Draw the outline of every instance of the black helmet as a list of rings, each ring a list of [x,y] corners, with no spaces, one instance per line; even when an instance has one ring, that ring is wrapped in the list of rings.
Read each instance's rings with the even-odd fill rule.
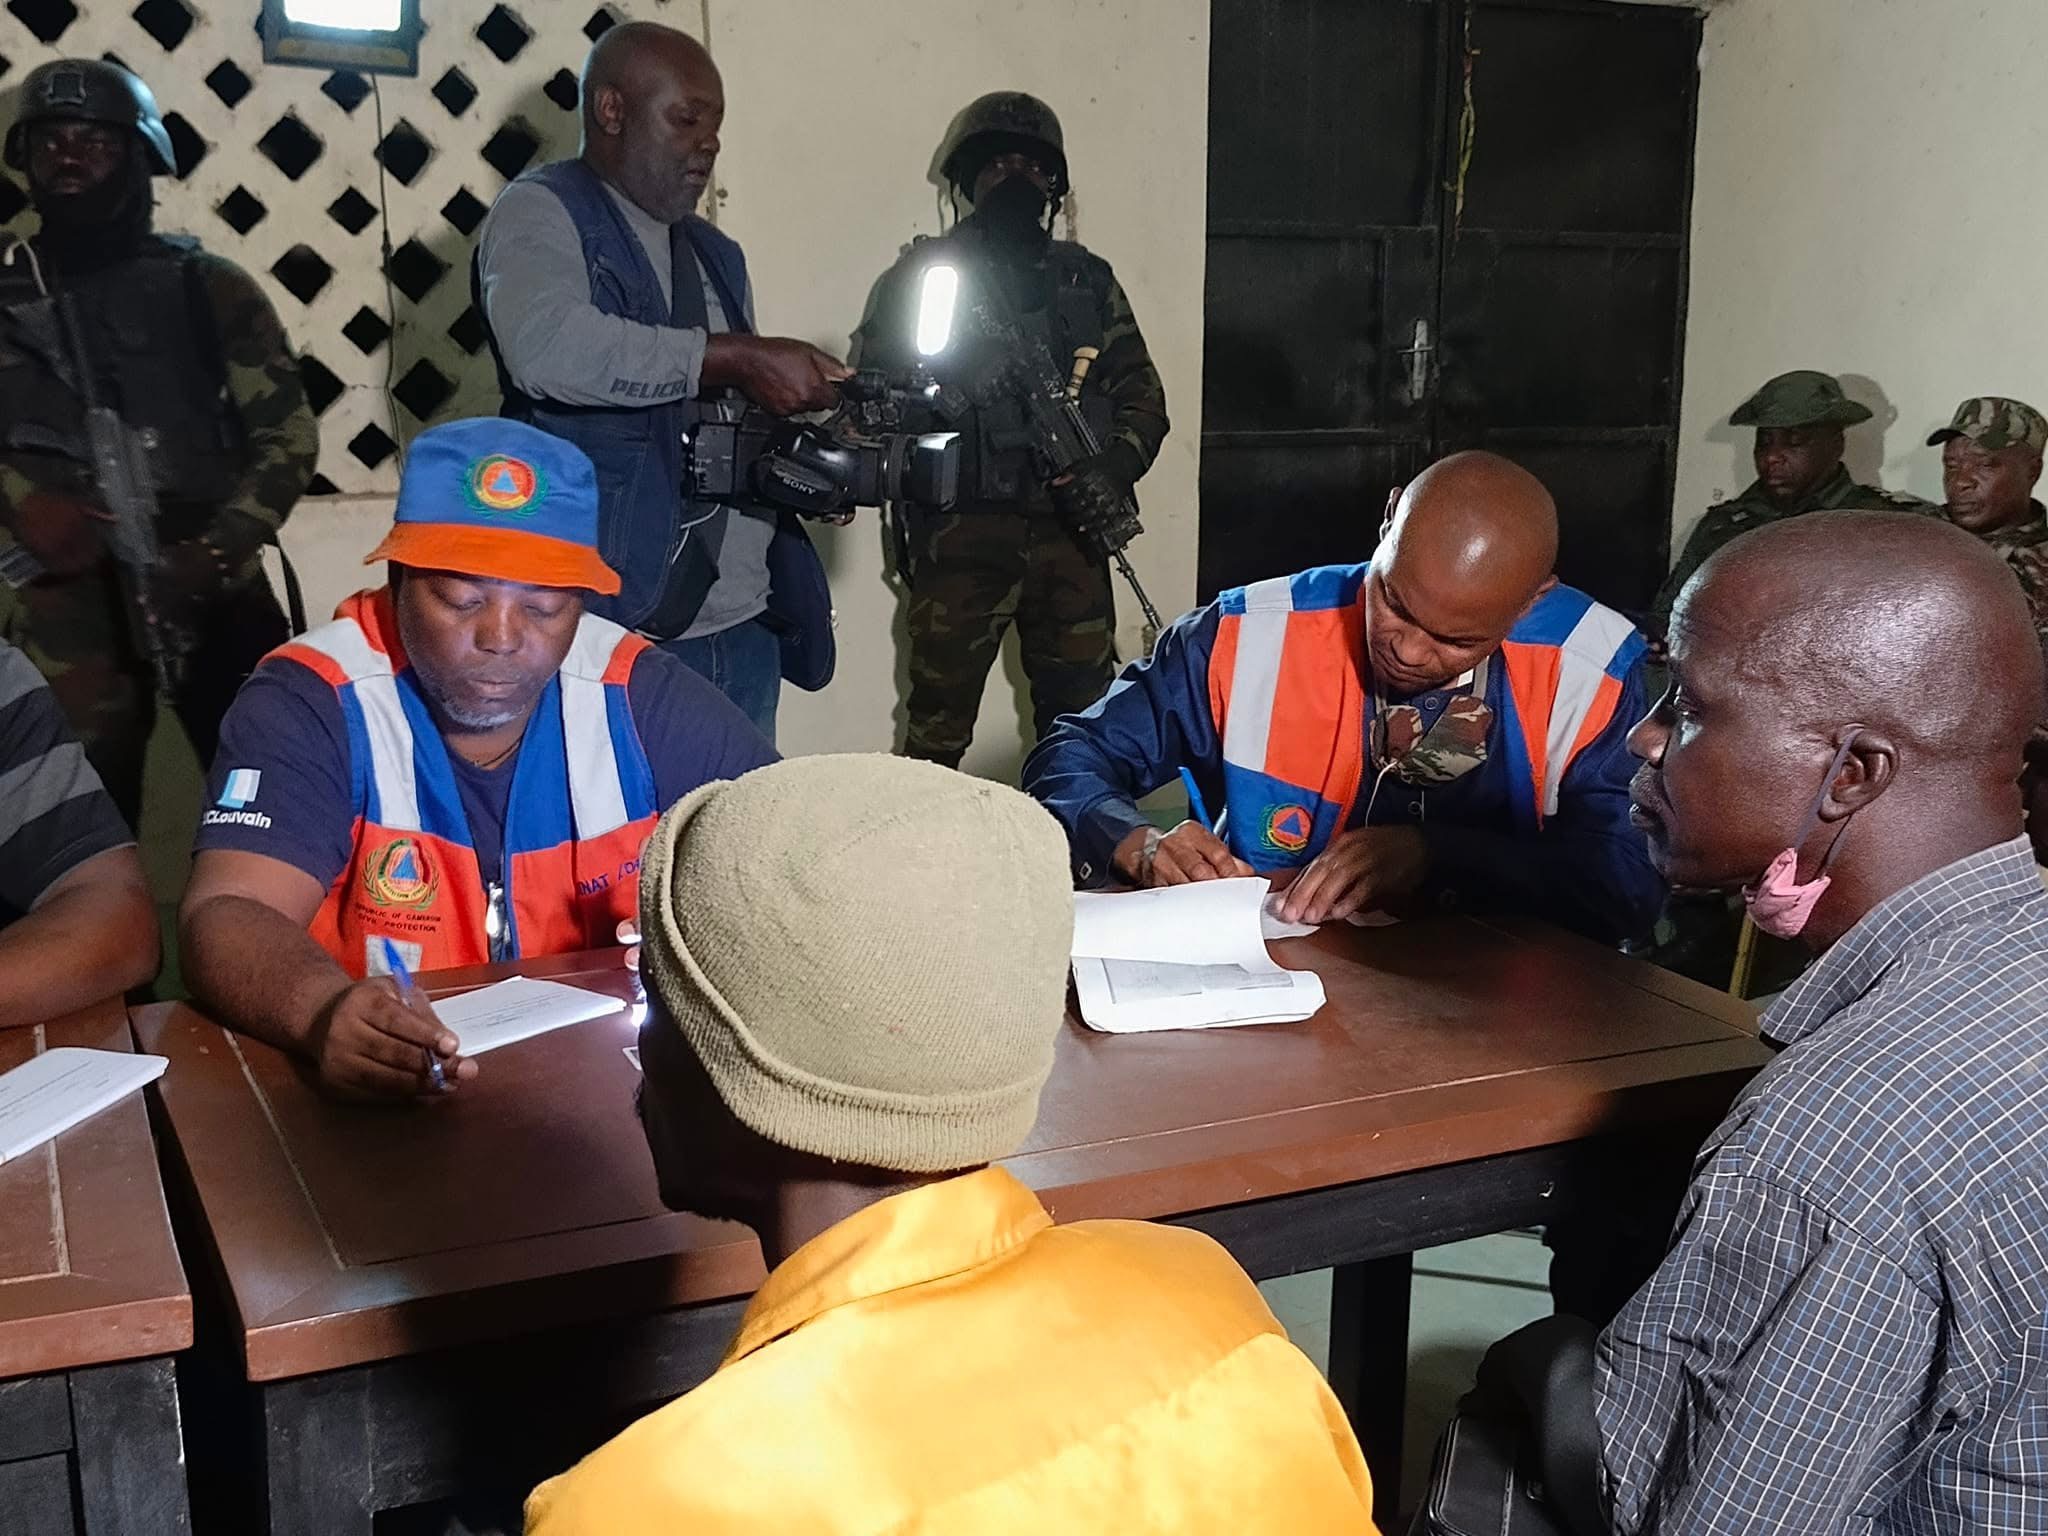
[[[5,135],[4,158],[8,167],[22,170],[27,162],[26,130],[35,123],[56,118],[104,123],[134,130],[148,149],[154,174],[173,174],[176,167],[171,141],[151,91],[140,79],[119,66],[97,60],[65,59],[40,65],[24,77],[17,91],[15,116]]]
[[[971,193],[974,179],[989,159],[1014,149],[1031,153],[1041,160],[1050,180],[1049,191],[1055,202],[1066,194],[1069,184],[1061,126],[1051,107],[1027,93],[1006,91],[987,94],[972,102],[954,119],[939,157],[940,176],[961,193]]]

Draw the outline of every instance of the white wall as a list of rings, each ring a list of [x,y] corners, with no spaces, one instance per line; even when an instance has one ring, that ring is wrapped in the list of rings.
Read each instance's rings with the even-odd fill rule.
[[[1965,395],[2008,394],[2048,407],[2048,307],[2041,290],[2048,245],[2048,114],[2041,102],[2041,61],[2048,56],[2048,4],[2030,0],[1730,0],[1708,14],[1699,120],[1688,338],[1673,548],[1709,503],[1749,483],[1749,432],[1729,428],[1727,414],[1765,377],[1799,366],[1833,371],[1878,417],[1849,433],[1849,467],[1892,488],[1940,499],[1939,454],[1923,444]]]
[[[1036,0],[1030,5],[931,0],[849,5],[842,0],[707,0],[709,43],[726,82],[728,112],[712,216],[746,246],[763,329],[807,338],[842,355],[873,283],[913,235],[941,229],[939,191],[925,179],[940,138],[957,109],[988,89],[1017,88],[1043,95],[1061,115],[1075,187],[1071,233],[1114,263],[1164,378],[1174,429],[1156,466],[1140,486],[1147,531],[1131,552],[1155,602],[1169,618],[1192,602],[1195,557],[1206,163],[1207,7],[1187,0]],[[817,696],[784,689],[781,739],[785,751],[888,750],[900,734],[901,600],[883,575],[883,536],[877,515],[864,511],[849,528],[817,530],[839,613],[840,664],[836,682]],[[319,612],[357,584],[357,560],[381,533],[385,502],[306,502],[289,524],[287,541],[308,581],[309,603]],[[991,679],[968,769],[1008,778],[1020,760],[1029,728],[1013,641]],[[1137,647],[1135,607],[1118,592],[1124,654]],[[639,12],[699,31],[698,6]]]

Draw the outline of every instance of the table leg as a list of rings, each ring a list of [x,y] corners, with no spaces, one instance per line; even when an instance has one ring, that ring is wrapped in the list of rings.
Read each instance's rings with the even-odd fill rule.
[[[324,1375],[268,1384],[261,1388],[270,1536],[372,1536],[374,1519],[368,1394],[364,1372],[345,1370]]]
[[[147,1531],[183,1536],[191,1530],[175,1369],[172,1359],[162,1358],[80,1369],[70,1374],[70,1394],[84,1530],[88,1536]]]
[[[1349,1417],[1365,1455],[1374,1483],[1375,1520],[1387,1529],[1399,1512],[1413,1255],[1405,1254],[1337,1266],[1333,1271],[1328,1375],[1332,1388]]]
[[[0,1463],[0,1517],[4,1517],[6,1531],[24,1536],[69,1536],[75,1529],[68,1455],[58,1454]]]

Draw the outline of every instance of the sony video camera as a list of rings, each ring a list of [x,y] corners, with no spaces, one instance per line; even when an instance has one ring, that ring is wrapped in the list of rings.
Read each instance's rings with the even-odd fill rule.
[[[935,511],[951,509],[958,497],[960,450],[957,432],[913,433],[899,430],[905,408],[912,405],[950,420],[937,387],[915,378],[901,382],[878,370],[862,370],[840,383],[842,404],[820,422],[781,418],[739,401],[703,402],[701,418],[686,439],[685,490],[698,499],[770,505],[812,518],[842,518],[855,507],[905,503]]]

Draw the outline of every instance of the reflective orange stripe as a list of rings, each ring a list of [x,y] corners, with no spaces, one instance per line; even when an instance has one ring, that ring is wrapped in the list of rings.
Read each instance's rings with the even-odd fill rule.
[[[273,650],[265,659],[287,659],[307,668],[335,688],[339,689],[351,681],[340,661],[318,649],[296,643],[288,643]]]
[[[642,653],[651,648],[651,642],[637,634],[628,634],[615,649],[600,679],[607,686],[623,686],[628,683],[633,667]]]
[[[1535,820],[1540,827],[1545,816],[1541,788],[1546,779],[1549,721],[1562,666],[1561,654],[1556,646],[1504,642],[1500,650],[1535,789]]]
[[[1598,737],[1612,721],[1621,697],[1622,687],[1620,680],[1604,675],[1592,704],[1588,709],[1575,738],[1565,767],[1567,772],[1580,753]]]
[[[1346,608],[1298,613],[1290,619],[1275,696],[1265,772],[1279,780],[1313,789],[1338,808],[1337,827],[1346,826],[1365,774],[1365,689],[1363,683],[1363,631],[1361,610],[1355,604]]]
[[[1225,615],[1219,619],[1216,637],[1211,649],[1208,673],[1208,686],[1213,724],[1220,742],[1225,732],[1231,684],[1237,660],[1240,619],[1238,615]]]
[[[638,870],[642,851],[656,818],[646,818],[590,840],[512,855],[516,923],[523,956],[560,954],[615,945],[617,923],[637,915]]]

